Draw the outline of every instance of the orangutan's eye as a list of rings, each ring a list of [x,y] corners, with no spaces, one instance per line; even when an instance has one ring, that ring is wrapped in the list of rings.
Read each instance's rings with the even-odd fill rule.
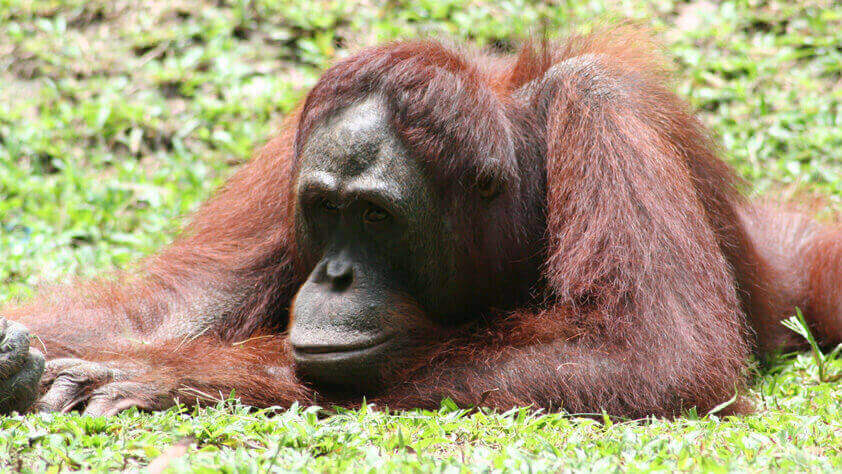
[[[329,199],[323,199],[321,204],[324,209],[330,212],[335,212],[339,210],[339,205]]]
[[[379,207],[374,205],[369,205],[364,214],[364,218],[366,222],[370,223],[374,223],[381,222],[387,219],[389,215],[386,211]]]
[[[486,200],[490,200],[497,196],[500,190],[498,184],[494,179],[488,178],[483,178],[478,183],[478,191],[481,197]]]

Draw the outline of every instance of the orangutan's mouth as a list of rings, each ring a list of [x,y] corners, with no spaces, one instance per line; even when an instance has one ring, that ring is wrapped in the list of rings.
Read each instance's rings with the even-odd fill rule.
[[[293,354],[296,360],[319,361],[324,361],[354,358],[364,356],[374,352],[378,352],[381,348],[389,343],[392,338],[391,335],[385,335],[349,344],[326,344],[293,346]]]

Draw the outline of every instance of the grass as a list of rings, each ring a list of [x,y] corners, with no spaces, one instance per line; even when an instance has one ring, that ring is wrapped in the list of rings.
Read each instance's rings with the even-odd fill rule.
[[[838,209],[842,191],[842,6],[832,1],[625,1],[557,2],[436,0],[375,2],[323,1],[197,1],[59,0],[0,0],[0,303],[29,295],[40,282],[95,274],[127,264],[167,243],[178,229],[179,217],[189,214],[262,142],[331,62],[360,46],[400,37],[444,34],[507,51],[521,38],[544,28],[554,35],[615,18],[630,16],[652,26],[675,58],[677,87],[721,138],[727,158],[760,192],[794,186],[825,197],[828,209]],[[131,411],[109,420],[66,415],[0,416],[0,470],[135,469],[157,459],[178,471],[347,470],[404,471],[567,470],[838,471],[842,466],[842,384],[819,382],[819,373],[839,374],[842,363],[831,356],[787,355],[756,375],[751,394],[758,408],[754,415],[722,420],[715,416],[603,423],[561,414],[538,414],[526,409],[500,414],[462,411],[445,402],[439,412],[409,412],[392,415],[366,409],[323,417],[312,409],[295,408],[268,416],[229,402],[214,408],[143,414]]]

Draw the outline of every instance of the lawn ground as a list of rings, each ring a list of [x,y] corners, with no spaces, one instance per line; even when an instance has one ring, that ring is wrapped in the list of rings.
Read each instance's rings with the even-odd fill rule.
[[[271,132],[329,64],[355,48],[393,38],[433,35],[467,38],[503,50],[514,48],[518,39],[545,29],[553,36],[617,18],[634,18],[652,26],[674,59],[678,89],[722,140],[725,158],[760,192],[794,189],[823,196],[827,216],[840,209],[842,165],[842,5],[832,1],[558,1],[550,3],[437,0],[375,2],[325,1],[252,1],[0,0],[0,304],[30,295],[39,283],[95,274],[126,265],[171,240],[181,220],[229,176]],[[295,408],[268,416],[229,402],[214,408],[146,414],[131,411],[107,420],[65,415],[0,416],[0,470],[137,469],[155,460],[178,471],[256,472],[265,470],[342,471],[349,469],[381,471],[591,470],[838,471],[842,468],[842,383],[820,383],[815,360],[805,355],[785,355],[769,367],[758,369],[750,394],[758,409],[754,415],[726,419],[689,413],[683,419],[600,422],[560,414],[544,415],[525,409],[502,414],[463,411],[444,403],[440,411],[389,414],[365,409],[322,418],[313,410]],[[832,361],[830,371],[842,371],[842,362]]]

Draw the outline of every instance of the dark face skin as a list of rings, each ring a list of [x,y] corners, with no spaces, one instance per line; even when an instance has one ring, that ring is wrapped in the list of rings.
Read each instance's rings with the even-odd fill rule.
[[[365,391],[381,386],[385,377],[413,354],[414,335],[429,335],[430,330],[463,312],[468,282],[458,281],[459,247],[435,191],[417,160],[411,157],[390,126],[387,105],[382,97],[375,95],[345,109],[313,129],[301,151],[296,204],[296,237],[299,250],[313,268],[294,300],[290,338],[299,375],[326,389]]]

